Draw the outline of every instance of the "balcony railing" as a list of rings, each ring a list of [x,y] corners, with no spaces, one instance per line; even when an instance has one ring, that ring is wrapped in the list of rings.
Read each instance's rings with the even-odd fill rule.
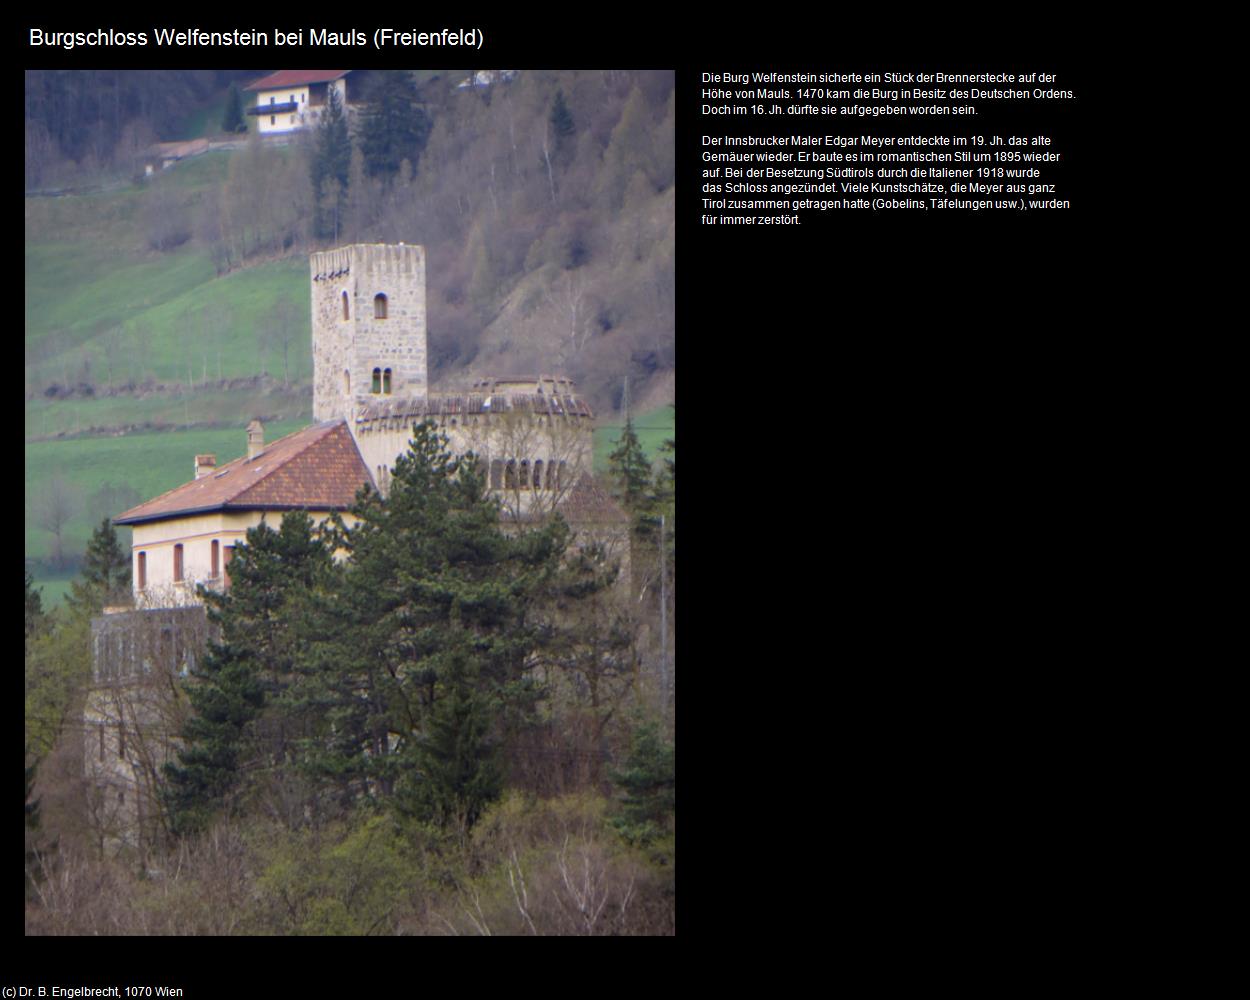
[[[297,102],[284,102],[264,105],[260,105],[247,109],[247,114],[256,116],[282,114],[289,113],[298,110],[300,106]]]

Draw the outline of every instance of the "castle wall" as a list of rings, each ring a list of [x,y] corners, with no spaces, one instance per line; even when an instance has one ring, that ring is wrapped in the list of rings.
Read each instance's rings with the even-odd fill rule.
[[[342,416],[351,420],[356,403],[389,397],[425,398],[428,389],[425,258],[422,246],[359,244],[311,254],[312,338],[314,377],[314,420],[320,421]],[[390,370],[389,392],[374,391],[373,369]],[[378,316],[377,295],[385,295],[385,316]],[[347,316],[343,308],[344,292],[347,298]]]
[[[203,606],[152,611],[130,611],[93,618],[91,624],[93,677],[84,708],[84,773],[90,787],[85,808],[109,847],[154,844],[161,828],[158,795],[165,763],[172,759],[187,712],[187,704],[172,679],[189,675],[202,655],[210,632]]]

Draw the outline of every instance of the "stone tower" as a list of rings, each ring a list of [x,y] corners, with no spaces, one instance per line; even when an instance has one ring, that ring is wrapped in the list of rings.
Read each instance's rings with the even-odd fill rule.
[[[358,406],[391,398],[423,399],[427,397],[427,356],[425,254],[422,246],[357,244],[311,254],[312,336],[314,399],[313,420],[322,421],[344,416],[351,427]]]

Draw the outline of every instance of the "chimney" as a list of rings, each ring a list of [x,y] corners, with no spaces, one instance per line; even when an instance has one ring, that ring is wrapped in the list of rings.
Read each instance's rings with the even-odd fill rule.
[[[213,473],[215,469],[215,454],[199,454],[195,456],[195,477],[197,480]]]
[[[250,461],[260,455],[264,449],[264,440],[263,427],[261,423],[258,419],[254,419],[247,427],[248,445],[248,460]]]

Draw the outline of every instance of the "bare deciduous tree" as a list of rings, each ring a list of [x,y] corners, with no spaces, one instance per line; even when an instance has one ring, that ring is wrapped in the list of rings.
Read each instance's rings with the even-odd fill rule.
[[[53,539],[52,562],[58,569],[64,565],[63,534],[65,527],[78,511],[81,505],[80,492],[61,476],[57,473],[46,484],[39,500],[39,508],[36,515],[39,526],[50,533]]]

